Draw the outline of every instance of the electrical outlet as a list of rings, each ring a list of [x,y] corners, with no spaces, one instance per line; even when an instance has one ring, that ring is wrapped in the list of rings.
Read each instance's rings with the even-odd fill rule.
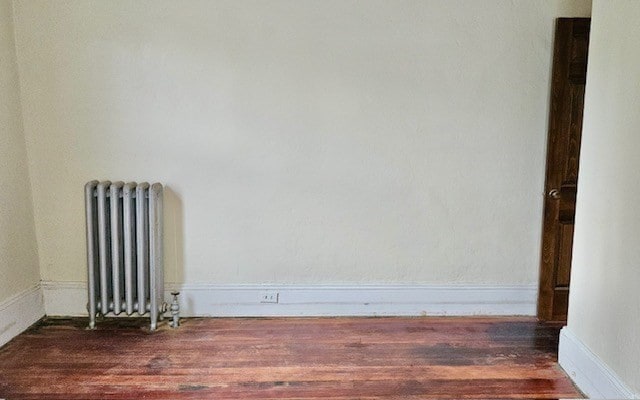
[[[279,293],[277,292],[272,291],[262,292],[260,299],[260,303],[278,303],[279,299]]]

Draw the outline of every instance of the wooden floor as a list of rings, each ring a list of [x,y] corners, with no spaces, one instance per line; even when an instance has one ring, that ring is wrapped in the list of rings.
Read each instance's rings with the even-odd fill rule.
[[[383,399],[470,398],[577,398],[581,396],[555,362],[559,326],[542,324],[527,318],[337,318],[207,319],[185,319],[178,330],[170,329],[165,322],[155,334],[148,331],[145,320],[108,319],[99,323],[96,331],[85,330],[87,319],[47,319],[37,324],[0,349],[0,399],[137,399]]]

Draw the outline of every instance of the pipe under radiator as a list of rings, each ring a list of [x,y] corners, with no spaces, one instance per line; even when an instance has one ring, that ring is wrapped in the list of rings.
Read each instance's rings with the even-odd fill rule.
[[[164,300],[163,253],[163,187],[159,182],[154,184],[129,182],[91,181],[85,185],[86,226],[87,247],[89,328],[96,328],[96,318],[98,314],[104,315],[110,313],[117,315],[123,312],[127,315],[150,313],[150,329],[154,330],[168,308]]]

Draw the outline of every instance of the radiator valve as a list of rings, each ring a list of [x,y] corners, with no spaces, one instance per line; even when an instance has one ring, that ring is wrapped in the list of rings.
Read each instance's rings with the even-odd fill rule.
[[[171,313],[172,317],[171,327],[174,328],[178,328],[180,323],[179,322],[179,312],[180,308],[178,300],[178,295],[181,293],[177,291],[174,291],[170,293],[173,297],[173,299],[170,308]]]

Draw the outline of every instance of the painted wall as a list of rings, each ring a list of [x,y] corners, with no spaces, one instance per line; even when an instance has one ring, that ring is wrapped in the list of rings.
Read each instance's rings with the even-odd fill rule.
[[[26,290],[34,287],[40,281],[32,202],[20,102],[20,90],[15,50],[11,0],[0,0],[0,304]],[[0,328],[4,327],[4,321],[0,323]],[[0,335],[4,332],[0,329]]]
[[[575,231],[568,329],[608,366],[636,393],[640,394],[640,293],[637,286],[640,281],[640,215],[638,208],[640,202],[640,159],[637,154],[640,143],[640,47],[640,3],[636,1],[611,1],[595,0],[593,7],[589,62],[587,77],[583,134]]]
[[[42,276],[44,280],[79,281],[86,279],[82,185],[90,179],[158,180],[166,184],[166,246],[167,280],[179,282],[244,283],[422,283],[529,284],[537,283],[553,25],[557,16],[589,16],[590,1],[471,2],[467,1],[162,1],[17,1],[16,6],[17,44]]]

